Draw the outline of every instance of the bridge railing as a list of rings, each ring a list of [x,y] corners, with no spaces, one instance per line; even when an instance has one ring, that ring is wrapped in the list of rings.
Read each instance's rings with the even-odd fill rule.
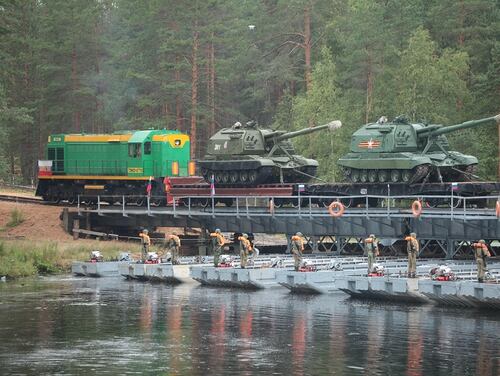
[[[175,197],[167,204],[165,196],[119,195],[105,195],[91,196],[79,195],[78,200],[78,210],[89,210],[96,211],[101,215],[107,213],[120,211],[124,216],[142,214],[152,215],[171,214],[178,216],[186,215],[207,216],[226,216],[247,217],[256,216],[313,218],[331,216],[327,206],[333,202],[340,202],[344,205],[343,217],[433,217],[448,218],[460,220],[475,219],[491,219],[498,218],[495,204],[500,198],[496,196],[480,196],[468,197],[452,195],[425,195],[403,196],[366,195],[336,196],[232,196],[214,195],[187,197]],[[418,201],[422,208],[420,214],[416,216],[411,207],[413,201]],[[489,203],[490,207],[482,207]]]

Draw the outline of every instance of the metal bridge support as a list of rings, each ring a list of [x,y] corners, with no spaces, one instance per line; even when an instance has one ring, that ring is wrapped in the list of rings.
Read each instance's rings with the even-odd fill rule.
[[[200,235],[200,242],[198,248],[199,252],[198,252],[200,256],[207,256],[208,252],[207,248],[208,240],[208,232],[206,228],[201,228]]]

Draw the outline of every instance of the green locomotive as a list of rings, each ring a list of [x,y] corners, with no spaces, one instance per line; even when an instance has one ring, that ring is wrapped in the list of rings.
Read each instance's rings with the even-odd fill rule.
[[[39,181],[36,194],[45,200],[55,202],[66,200],[70,203],[74,203],[79,195],[91,197],[130,195],[144,196],[148,192],[152,197],[165,195],[164,177],[194,175],[194,164],[190,162],[190,141],[189,136],[178,131],[164,130],[143,130],[141,131],[122,131],[111,134],[57,134],[49,136],[46,151],[46,160],[39,162]],[[137,197],[139,204],[145,197]]]

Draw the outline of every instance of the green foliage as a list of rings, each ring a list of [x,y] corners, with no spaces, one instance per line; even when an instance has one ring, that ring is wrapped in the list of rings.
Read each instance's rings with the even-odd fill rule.
[[[39,274],[50,274],[69,271],[71,266],[71,262],[75,260],[87,260],[92,249],[97,249],[95,244],[87,244],[77,243],[69,245],[59,245],[53,242],[39,242],[35,243],[27,241],[0,241],[0,276],[6,276],[9,278],[15,278],[31,276]],[[105,259],[111,259],[116,257],[121,247],[112,243],[100,243],[97,248],[100,249]]]
[[[197,139],[192,142],[202,148],[212,129],[210,125],[213,116],[216,128],[253,119],[287,129],[318,124],[337,117],[345,126],[333,135],[315,134],[297,142],[301,151],[320,160],[321,175],[329,179],[339,178],[334,159],[347,150],[350,133],[362,124],[386,115],[390,118],[406,112],[412,118],[450,124],[497,113],[500,58],[500,3],[492,0],[387,1],[365,0],[291,0],[285,1],[195,0],[187,2],[112,0],[67,1],[11,0],[0,5],[0,178],[10,178],[11,166],[28,183],[36,174],[36,160],[43,157],[44,141],[51,132],[108,132],[115,129],[174,128],[189,132],[192,116],[197,126]],[[454,148],[479,156],[481,177],[496,178],[498,132],[493,126],[449,136]],[[310,42],[314,86],[306,93],[306,42]],[[310,40],[306,41],[306,14],[310,15]],[[195,60],[192,53],[196,34],[199,42]],[[193,107],[192,87],[197,88],[197,101]]]
[[[24,222],[25,219],[23,213],[18,209],[16,208],[12,210],[10,215],[10,219],[6,226],[11,228],[14,227],[15,227]]]

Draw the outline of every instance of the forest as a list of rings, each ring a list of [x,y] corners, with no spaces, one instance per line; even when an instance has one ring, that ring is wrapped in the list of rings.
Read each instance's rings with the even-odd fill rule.
[[[240,121],[256,120],[260,125],[289,130],[322,124],[339,118],[345,126],[333,134],[317,133],[295,140],[299,151],[320,161],[320,175],[324,180],[337,181],[342,177],[334,162],[347,151],[351,133],[365,123],[374,121],[383,115],[391,119],[403,113],[413,120],[447,125],[500,113],[500,2],[495,0],[149,0],[0,0],[0,180],[28,184],[36,180],[38,159],[43,159],[47,135],[55,133],[104,133],[122,129],[178,129],[191,135],[193,160],[203,156],[207,138],[219,129]],[[479,177],[498,180],[498,128],[492,125],[455,133],[449,136],[453,148],[480,158]]]

